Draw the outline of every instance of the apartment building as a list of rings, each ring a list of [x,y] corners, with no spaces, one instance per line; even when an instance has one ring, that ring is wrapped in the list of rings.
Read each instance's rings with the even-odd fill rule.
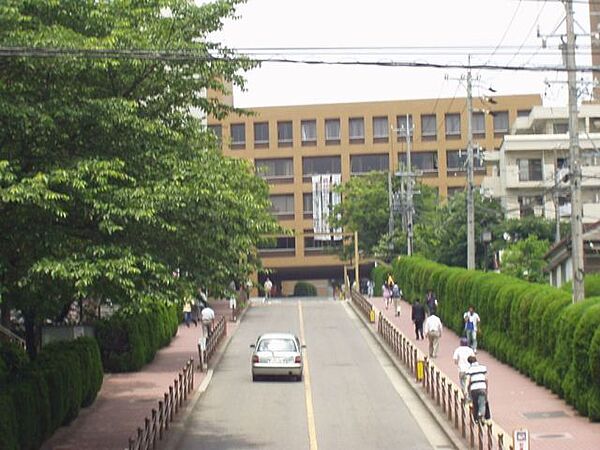
[[[411,160],[414,169],[420,173],[420,181],[435,188],[442,198],[464,189],[466,182],[467,115],[465,98],[434,99],[251,108],[252,115],[232,115],[221,121],[209,118],[208,125],[222,141],[224,155],[248,159],[256,167],[257,173],[269,183],[273,213],[284,227],[293,231],[293,235],[277,237],[274,247],[261,249],[264,267],[274,270],[275,280],[323,280],[342,279],[344,265],[351,261],[341,261],[327,250],[342,244],[335,239],[320,240],[314,233],[316,216],[313,194],[315,176],[332,176],[330,181],[346,182],[351,178],[371,171],[396,172],[406,160],[407,129],[411,144]],[[472,126],[475,145],[490,152],[500,147],[503,136],[509,132],[509,125],[519,116],[528,116],[533,107],[542,103],[539,95],[497,96],[491,102],[475,99]],[[475,182],[479,185],[487,170],[481,159],[476,159]],[[290,294],[290,284],[283,283],[283,294]],[[323,288],[327,284],[324,280],[319,286]]]
[[[527,117],[518,117],[512,126],[510,135],[505,136],[499,152],[491,153],[487,159],[491,173],[483,181],[482,188],[492,196],[500,198],[509,218],[520,218],[530,215],[542,216],[554,220],[557,216],[567,221],[571,213],[569,178],[569,153],[568,112],[567,108],[554,108],[535,106]],[[600,104],[585,104],[580,107],[579,118],[579,138],[581,151],[583,223],[597,222],[600,218]]]

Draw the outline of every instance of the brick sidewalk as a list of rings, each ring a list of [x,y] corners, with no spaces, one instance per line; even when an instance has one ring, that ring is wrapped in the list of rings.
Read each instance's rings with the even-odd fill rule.
[[[509,433],[518,428],[528,428],[531,438],[530,449],[535,450],[559,450],[574,449],[589,450],[600,449],[600,423],[591,423],[587,418],[579,416],[573,408],[549,390],[539,386],[534,382],[511,367],[498,361],[488,353],[478,349],[478,360],[488,367],[490,389],[489,398],[493,421]],[[428,351],[428,340],[415,340],[414,326],[411,320],[411,305],[403,301],[401,317],[395,317],[391,307],[387,311],[382,297],[371,299],[377,312],[381,312],[398,327],[400,331],[416,345],[426,355]],[[452,359],[453,352],[458,345],[459,338],[452,330],[445,329],[440,342],[439,356],[433,361],[436,366],[458,385],[458,371]],[[482,328],[485,329],[486,318],[482,316]]]
[[[190,357],[194,358],[197,369],[198,354],[197,349],[198,338],[202,336],[202,326],[194,327],[193,322],[189,328],[181,324],[170,345],[160,350],[153,361],[147,365],[139,372],[105,375],[103,385],[94,403],[89,407],[82,410],[77,418],[66,427],[61,427],[41,448],[45,450],[67,450],[75,449],[106,450],[125,449],[128,445],[128,437],[134,437],[138,426],[143,426],[144,418],[150,415],[151,409],[155,408]],[[227,301],[210,302],[217,316],[225,315],[230,320],[230,314]],[[194,388],[199,386],[205,375],[195,370]],[[227,333],[229,334],[237,328],[237,323],[227,321]]]

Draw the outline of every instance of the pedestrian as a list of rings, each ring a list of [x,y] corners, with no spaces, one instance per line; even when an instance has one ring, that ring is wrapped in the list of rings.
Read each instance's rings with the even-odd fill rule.
[[[425,311],[423,304],[421,304],[419,299],[415,299],[412,308],[411,314],[411,318],[415,326],[416,340],[424,339],[423,330],[423,324],[426,316]]]
[[[438,301],[432,289],[428,289],[426,296],[426,304],[428,309],[428,313],[434,315],[432,314],[437,314],[437,311]]]
[[[486,416],[487,402],[487,394],[489,387],[487,367],[478,363],[476,356],[473,355],[468,357],[468,361],[470,365],[467,371],[467,384],[472,402],[472,410],[473,420],[476,422],[482,423]]]
[[[389,309],[391,302],[392,293],[390,288],[389,288],[387,284],[384,284],[382,287],[384,301],[386,310]]]
[[[368,298],[373,298],[374,292],[374,285],[373,281],[369,280],[367,282],[367,292]]]
[[[467,371],[470,366],[468,359],[471,356],[475,356],[473,349],[468,346],[468,341],[466,337],[461,337],[459,342],[459,346],[454,350],[453,357],[454,363],[458,366],[460,386],[464,396],[468,400],[470,399],[469,392],[466,388]]]
[[[424,325],[425,336],[427,336],[429,343],[429,356],[432,358],[436,358],[438,354],[439,345],[439,341],[442,335],[443,326],[439,317],[434,314],[430,314],[426,319]]]
[[[212,326],[215,319],[215,315],[214,310],[209,306],[207,306],[202,309],[201,313],[201,317],[203,326],[203,332],[206,339],[211,335],[212,331]]]
[[[184,321],[188,329],[190,325],[192,308],[191,302],[189,298],[187,298],[184,303],[183,307]]]
[[[480,324],[480,319],[479,315],[475,311],[473,305],[470,305],[467,312],[464,313],[465,333],[469,346],[473,349],[474,353],[477,353],[477,334],[480,329],[479,322]]]
[[[394,308],[395,316],[400,316],[400,300],[402,293],[402,292],[396,282],[393,286],[392,291],[392,295]]]
[[[237,289],[235,281],[232,280],[229,285],[229,307],[231,311],[232,322],[236,322],[237,298]]]
[[[264,283],[264,298],[263,303],[268,300],[271,296],[271,292],[273,287],[273,284],[271,280],[267,277]]]
[[[390,290],[393,288],[394,282],[393,278],[391,274],[392,273],[388,273],[387,280],[386,284]]]

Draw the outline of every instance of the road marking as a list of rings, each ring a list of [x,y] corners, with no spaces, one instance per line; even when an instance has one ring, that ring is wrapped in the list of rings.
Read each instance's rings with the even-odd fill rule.
[[[309,450],[318,450],[313,403],[312,396],[311,383],[308,358],[307,350],[305,349],[303,354],[304,362],[303,372],[306,408],[308,433],[309,437]],[[306,343],[305,337],[303,313],[301,301],[298,301],[298,306],[301,340],[302,344]]]

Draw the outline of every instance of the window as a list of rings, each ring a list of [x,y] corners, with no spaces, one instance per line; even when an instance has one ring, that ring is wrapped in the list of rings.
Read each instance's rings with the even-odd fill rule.
[[[269,129],[268,122],[262,122],[258,123],[254,123],[254,147],[267,147],[269,143]]]
[[[241,123],[241,124],[230,124],[231,144],[231,149],[241,149],[245,148],[245,124]]]
[[[302,120],[301,123],[301,138],[303,146],[308,145],[316,145],[317,136],[316,125],[316,120]]]
[[[568,157],[558,157],[556,161],[556,169],[567,169],[569,166],[569,161]]]
[[[278,237],[276,238],[271,238],[261,242],[259,246],[260,250],[267,251],[279,252],[283,252],[288,253],[295,250],[295,237]]]
[[[567,122],[556,122],[554,123],[553,124],[553,134],[567,134],[569,130],[569,126]]]
[[[517,159],[517,165],[519,173],[519,181],[543,181],[542,160],[540,159]]]
[[[437,172],[438,168],[438,155],[436,151],[430,152],[411,152],[411,168],[420,170],[424,172]],[[407,160],[406,153],[401,153],[399,156],[399,161],[402,167],[407,167]]]
[[[292,121],[282,121],[277,123],[278,137],[278,147],[287,147],[292,146],[293,142],[293,130]]]
[[[313,200],[312,193],[303,193],[303,212],[306,216],[308,214],[312,216],[313,210]]]
[[[407,116],[408,118],[408,130],[411,140],[414,132],[413,125],[412,115],[398,115],[396,118],[396,124],[398,132],[397,133],[397,140],[399,141],[403,140],[404,141],[406,140],[407,132]]]
[[[524,110],[518,110],[517,113],[517,117],[528,117],[531,111],[530,109],[526,109]]]
[[[485,135],[485,114],[482,112],[475,112],[472,116],[472,131],[473,135],[481,135],[479,136]]]
[[[373,138],[374,142],[387,142],[389,135],[389,129],[388,120],[387,116],[382,116],[380,117],[373,117]]]
[[[341,173],[341,160],[340,156],[327,156],[325,157],[305,157],[302,162],[303,166],[303,176],[319,175],[324,174],[337,174]]]
[[[521,218],[529,216],[543,216],[543,212],[544,202],[543,196],[538,195],[536,196],[518,196],[518,200]]]
[[[340,144],[340,119],[325,119],[325,134],[326,144],[329,145]]]
[[[364,120],[361,116],[360,118],[349,118],[349,138],[351,143],[364,143]]]
[[[600,154],[599,154],[595,151],[582,151],[581,154],[581,166],[584,167],[591,167],[600,165]]]
[[[257,159],[255,162],[256,171],[258,175],[264,178],[293,178],[293,161],[290,157],[285,159]]]
[[[436,139],[437,135],[437,122],[435,114],[430,114],[426,115],[421,115],[421,137],[425,140],[429,140]]]
[[[460,150],[448,150],[446,154],[447,158],[447,169],[450,171],[462,171],[466,170],[467,152]]]
[[[508,133],[509,129],[509,118],[508,111],[501,111],[497,112],[492,112],[493,116],[494,134],[503,134]]]
[[[294,213],[294,194],[286,194],[284,195],[274,195],[270,196],[270,200],[272,205],[271,209],[271,213],[275,216],[291,216],[293,219]]]
[[[589,120],[589,131],[593,133],[597,133],[600,132],[600,117],[590,117]]]
[[[460,114],[456,113],[450,113],[445,115],[445,123],[446,137],[453,138],[460,138],[461,132]]]
[[[304,247],[307,252],[314,252],[321,251],[338,248],[343,245],[343,240],[333,240],[335,241],[327,240],[315,240],[314,236],[306,236],[304,239]],[[307,232],[311,232],[314,230],[307,230]]]
[[[214,125],[208,125],[208,129],[216,138],[220,145],[222,141],[222,127],[219,123]]]
[[[371,155],[351,155],[350,159],[351,173],[356,174],[361,173],[365,173],[373,171],[387,171],[389,168],[389,158],[387,154],[375,154]]]

